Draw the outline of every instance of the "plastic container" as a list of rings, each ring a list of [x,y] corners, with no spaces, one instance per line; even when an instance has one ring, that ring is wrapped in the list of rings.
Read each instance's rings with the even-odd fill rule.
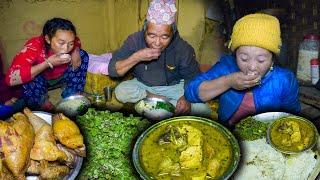
[[[319,44],[320,36],[318,35],[312,34],[308,34],[304,36],[304,40],[300,43],[299,48],[298,64],[297,71],[297,78],[301,81],[307,82],[311,82],[311,75],[310,60],[313,59],[318,58],[319,50]]]
[[[318,59],[311,59],[310,63],[311,73],[311,81],[314,86],[319,80],[319,63]]]

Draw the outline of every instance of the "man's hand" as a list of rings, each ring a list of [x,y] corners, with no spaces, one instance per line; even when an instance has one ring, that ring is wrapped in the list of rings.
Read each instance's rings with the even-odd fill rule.
[[[73,69],[77,69],[81,64],[81,61],[80,52],[79,48],[75,48],[71,54],[71,64],[73,68]]]
[[[250,88],[255,86],[259,84],[261,80],[261,76],[257,74],[246,75],[242,72],[235,72],[237,73],[233,73],[227,76],[227,80],[229,84],[230,87],[235,89],[238,90],[242,90]]]
[[[161,52],[159,49],[145,48],[143,49],[142,49],[136,52],[136,54],[135,54],[140,61],[150,61],[156,59],[160,56]]]
[[[175,115],[186,115],[190,114],[191,110],[191,103],[186,100],[184,96],[181,96],[178,100],[177,102],[175,111]]]

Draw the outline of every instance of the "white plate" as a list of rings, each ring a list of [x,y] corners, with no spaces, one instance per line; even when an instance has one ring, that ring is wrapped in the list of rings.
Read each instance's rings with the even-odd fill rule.
[[[63,178],[65,180],[74,180],[77,176],[80,171],[82,165],[83,159],[82,157],[78,156],[76,156],[76,164],[75,168],[71,169],[70,174]],[[33,113],[43,119],[50,124],[52,123],[52,114],[47,112],[37,111],[33,111]],[[41,179],[37,176],[27,176],[26,179],[29,180],[38,180]]]
[[[265,122],[269,123],[274,121],[277,119],[285,117],[292,115],[293,114],[282,112],[266,112],[268,113],[263,113],[253,116],[253,120],[254,119],[258,121]],[[313,171],[310,174],[308,178],[308,180],[312,180],[317,178],[317,177],[320,172],[320,137],[319,135],[318,141],[316,145],[315,152],[318,156],[317,162],[315,167]]]

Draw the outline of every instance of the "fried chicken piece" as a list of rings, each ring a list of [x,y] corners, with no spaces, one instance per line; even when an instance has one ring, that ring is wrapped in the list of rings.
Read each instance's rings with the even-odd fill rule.
[[[61,113],[60,113],[53,116],[53,129],[54,135],[59,142],[64,145],[68,148],[73,149],[76,151],[79,156],[85,157],[86,152],[85,151],[85,147],[84,143],[83,138],[79,129],[75,122],[74,122],[65,116]]]
[[[3,163],[12,173],[16,179],[24,179],[25,175],[24,175],[27,169],[30,158],[30,152],[34,142],[35,137],[34,130],[28,119],[24,114],[20,113],[17,113],[12,116],[9,122],[0,121],[0,150],[3,157]]]
[[[50,163],[47,161],[41,161],[40,164],[40,175],[41,179],[59,180],[61,179],[68,174],[70,170],[67,166],[58,164],[59,163],[53,162],[55,163]]]
[[[33,113],[27,108],[25,108],[24,111],[35,130],[35,142],[31,150],[31,151],[30,155],[31,159],[40,161],[41,160],[53,161],[60,160],[67,161],[67,155],[62,151],[58,149],[53,133],[53,131],[51,125],[49,124],[44,120]]]
[[[61,179],[68,174],[70,170],[67,166],[63,165],[61,165],[57,162],[50,162],[43,160],[39,162],[38,161],[34,161],[32,160],[29,167],[27,172],[30,174],[37,175],[39,175],[41,179]]]
[[[1,159],[0,161],[0,180],[14,180],[15,178],[13,175],[6,167],[3,163]]]

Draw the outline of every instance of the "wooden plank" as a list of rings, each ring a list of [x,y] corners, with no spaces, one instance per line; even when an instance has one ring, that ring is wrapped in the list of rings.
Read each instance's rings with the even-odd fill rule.
[[[300,101],[304,103],[315,107],[320,109],[320,91],[313,87],[300,86]]]

